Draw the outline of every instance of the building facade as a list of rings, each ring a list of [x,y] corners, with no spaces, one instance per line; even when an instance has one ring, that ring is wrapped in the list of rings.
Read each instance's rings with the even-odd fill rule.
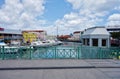
[[[8,29],[0,28],[0,41],[3,41],[7,43],[11,43],[11,41],[21,41],[22,39],[22,35],[21,30],[16,30]]]
[[[112,32],[120,32],[120,25],[115,25],[113,26],[108,26],[106,27],[107,31]]]
[[[73,31],[73,36],[74,40],[79,41],[81,40],[81,36],[83,32],[84,31],[75,31],[74,33]]]
[[[107,26],[106,28],[107,30],[111,35],[111,45],[114,46],[120,46],[120,25],[115,25],[113,26],[112,24],[111,26]]]
[[[68,38],[68,40],[77,42],[81,42],[81,36],[83,33],[83,31],[74,31],[76,32],[72,32],[74,33],[70,35],[72,37]]]
[[[41,41],[46,40],[46,35],[47,35],[46,31],[42,30],[26,30],[22,31],[22,32],[24,40],[25,43],[29,42],[30,43],[37,40],[43,40]]]
[[[93,28],[89,28],[85,30],[82,36],[82,39],[83,45],[93,47],[91,46],[102,47],[110,47],[110,35],[108,31],[107,31],[105,27],[91,27]]]

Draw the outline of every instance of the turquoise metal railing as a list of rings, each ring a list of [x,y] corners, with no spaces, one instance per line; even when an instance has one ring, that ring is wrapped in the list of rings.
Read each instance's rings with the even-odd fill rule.
[[[64,46],[66,47],[61,46],[49,47],[39,47],[35,48],[37,47],[34,48],[30,46],[28,47],[11,48],[7,48],[3,46],[1,46],[0,49],[0,58],[1,60],[10,59],[114,59],[112,58],[120,59],[120,48],[104,48],[92,47],[80,46],[74,47],[76,46],[68,46],[70,47]]]

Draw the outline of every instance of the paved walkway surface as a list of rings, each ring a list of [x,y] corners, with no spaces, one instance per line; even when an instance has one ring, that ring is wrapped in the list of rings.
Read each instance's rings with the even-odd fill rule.
[[[120,79],[120,60],[113,60],[109,59],[99,60],[94,59],[90,60],[83,60],[69,59],[65,59],[49,60],[45,59],[47,60],[39,59],[41,60],[0,60],[0,79]]]

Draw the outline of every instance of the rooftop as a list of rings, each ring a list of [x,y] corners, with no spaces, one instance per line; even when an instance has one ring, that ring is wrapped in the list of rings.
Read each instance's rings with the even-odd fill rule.
[[[120,25],[115,25],[117,26],[108,26],[105,28],[109,31],[120,31]]]
[[[23,34],[21,32],[23,31],[19,30],[9,29],[0,28],[0,33],[3,34]]]
[[[105,27],[91,27],[93,28],[89,28],[85,30],[83,35],[109,35],[109,33],[106,29]]]
[[[46,32],[43,30],[24,30],[21,32]]]

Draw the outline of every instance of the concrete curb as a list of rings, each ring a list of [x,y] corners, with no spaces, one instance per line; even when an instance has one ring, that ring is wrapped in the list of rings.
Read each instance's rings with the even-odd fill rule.
[[[79,66],[81,67],[77,66],[75,67],[16,67],[12,68],[14,67],[6,68],[0,68],[0,70],[34,70],[47,69],[81,69],[92,68],[96,68],[93,66]]]
[[[98,68],[120,68],[120,66],[75,66],[73,67],[16,67],[12,68],[14,67],[4,68],[0,68],[0,70],[39,70],[52,69],[85,69]]]

